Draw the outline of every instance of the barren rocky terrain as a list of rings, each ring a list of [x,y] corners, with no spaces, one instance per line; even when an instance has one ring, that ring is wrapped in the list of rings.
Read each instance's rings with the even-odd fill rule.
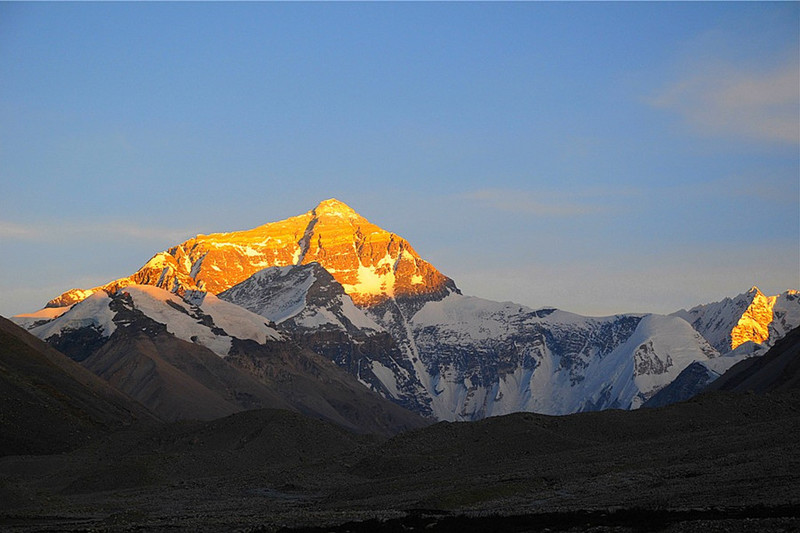
[[[286,530],[343,531],[399,531],[415,526],[426,530],[495,531],[623,531],[656,530],[679,531],[788,531],[800,528],[800,456],[796,449],[800,430],[800,397],[794,393],[764,396],[715,393],[666,408],[628,412],[610,411],[555,417],[524,413],[466,423],[443,423],[390,438],[356,435],[331,424],[280,410],[248,411],[215,421],[130,426],[65,455],[9,456],[0,459],[0,524],[6,531],[129,530],[269,531]]]

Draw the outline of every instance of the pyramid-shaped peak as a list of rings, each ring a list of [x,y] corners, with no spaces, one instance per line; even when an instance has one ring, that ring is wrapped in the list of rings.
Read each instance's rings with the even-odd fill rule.
[[[198,236],[159,254],[133,275],[87,291],[78,290],[65,293],[47,304],[52,307],[63,307],[83,299],[96,289],[114,293],[118,288],[134,284],[153,285],[180,293],[201,289],[213,294],[218,294],[245,280],[266,267],[284,267],[315,262],[328,271],[357,305],[377,305],[391,298],[439,298],[458,290],[452,281],[422,259],[404,239],[371,223],[343,202],[332,198],[320,202],[314,209],[303,214],[247,230]]]
[[[313,211],[316,216],[324,215],[330,215],[344,217],[355,217],[360,216],[353,209],[346,204],[334,198],[321,201]]]
[[[750,298],[756,298],[760,296],[763,297],[765,296],[759,289],[756,285],[752,286],[750,290],[745,293],[745,297],[746,296]]]

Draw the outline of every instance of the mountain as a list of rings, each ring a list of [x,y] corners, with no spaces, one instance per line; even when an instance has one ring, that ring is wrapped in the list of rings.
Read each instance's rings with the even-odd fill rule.
[[[204,290],[217,295],[267,267],[318,263],[330,272],[358,305],[372,305],[393,297],[402,298],[413,297],[434,298],[457,290],[453,282],[420,257],[406,240],[371,223],[340,201],[330,198],[305,214],[244,231],[200,235],[154,256],[134,274],[91,289],[72,289],[48,302],[47,307],[62,307],[74,304],[99,291],[114,292],[128,285],[152,285],[180,294],[188,290]]]
[[[410,297],[360,309],[354,306],[341,286],[318,264],[268,268],[221,294],[219,298],[246,308],[274,322],[276,328],[340,365],[373,390],[411,409],[442,420],[469,420],[519,411],[532,411],[556,414],[613,407],[630,408],[639,405],[656,389],[672,380],[690,362],[717,356],[715,351],[682,319],[658,316],[622,316],[594,319],[553,310],[533,310],[514,304],[503,304],[452,293],[440,300],[422,301],[415,312]]]
[[[355,306],[352,299],[330,273],[317,263],[310,263],[305,265],[265,268],[242,282],[218,295],[219,299],[236,304],[277,324],[290,331],[306,331],[331,330],[351,332],[378,331],[383,330],[365,312]]]
[[[645,402],[642,407],[650,408],[661,407],[690,399],[698,394],[720,377],[720,374],[710,369],[707,365],[702,362],[693,362],[688,366],[670,383],[658,391]]]
[[[792,329],[800,325],[800,293],[793,289],[776,296],[766,296],[756,287],[752,287],[750,291],[721,301],[697,306],[687,311],[683,310],[673,314],[685,319],[721,352],[722,356],[712,360],[694,362],[688,367],[671,383],[646,402],[646,407],[656,407],[686,400],[707,389],[715,389],[714,381],[736,368],[740,371],[753,371],[764,362],[756,362]],[[727,383],[727,379],[719,383]]]
[[[77,303],[53,320],[33,326],[31,331],[122,391],[134,397],[166,420],[193,419],[209,420],[247,409],[264,408],[292,409],[311,416],[328,420],[357,431],[387,433],[424,425],[424,420],[370,392],[354,378],[323,357],[299,346],[268,325],[262,317],[206,293],[188,292],[185,299],[155,286],[130,285],[111,295],[100,291]]]
[[[558,414],[611,408],[634,409],[692,362],[716,357],[716,353],[684,320],[656,315],[622,315],[600,318],[585,317],[553,309],[533,310],[517,304],[493,302],[477,298],[453,294],[440,301],[426,303],[409,321],[415,349],[421,362],[422,380],[431,392],[434,409],[438,418],[475,420],[483,417],[520,411]]]
[[[429,414],[425,407],[424,390],[410,382],[414,373],[413,366],[406,364],[402,368],[402,375],[407,378],[400,387],[395,386],[396,376],[384,366],[388,360],[405,364],[404,356],[391,335],[364,310],[356,306],[340,284],[318,263],[303,265],[266,268],[219,295],[219,299],[236,304],[264,317],[286,336],[303,346],[329,359],[354,376],[364,385],[404,407]]]
[[[777,340],[786,335],[791,329],[800,325],[800,293],[796,290],[789,290],[779,295],[765,296],[755,285],[748,292],[721,301],[697,306],[688,310],[681,310],[672,315],[682,317],[707,339],[710,344],[722,354],[726,354],[748,343],[754,343],[756,351],[763,353]]]
[[[681,392],[696,389],[743,358],[760,353],[792,327],[800,324],[800,301],[795,291],[768,298],[755,289],[734,299],[684,310],[671,316],[627,314],[605,317],[585,317],[553,309],[536,309],[461,295],[454,282],[420,257],[406,240],[373,224],[342,203],[331,198],[305,214],[245,231],[200,235],[155,256],[135,274],[92,289],[69,291],[50,301],[43,311],[14,319],[66,352],[98,342],[97,330],[112,328],[107,310],[92,298],[115,297],[130,286],[163,288],[171,295],[148,307],[147,314],[177,338],[203,346],[265,381],[265,373],[250,361],[254,353],[287,353],[289,345],[332,361],[364,387],[414,412],[441,420],[471,420],[519,411],[559,414],[613,408],[636,409],[674,381]],[[90,323],[94,329],[63,327],[67,320]]]
[[[796,390],[800,389],[800,327],[794,329],[774,344],[764,356],[743,360],[735,365],[707,387],[709,391],[752,392],[761,394]]]
[[[158,420],[147,409],[113,388],[107,383],[7,319],[0,317],[0,436],[0,456],[26,454],[59,453],[86,443],[102,434],[123,428],[137,422]]]

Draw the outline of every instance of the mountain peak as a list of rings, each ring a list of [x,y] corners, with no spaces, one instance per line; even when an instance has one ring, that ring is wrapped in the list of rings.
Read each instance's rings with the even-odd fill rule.
[[[749,291],[745,294],[752,295],[756,295],[763,294],[756,285],[753,285]]]
[[[359,217],[358,213],[346,204],[334,198],[321,201],[312,212],[315,216],[328,215],[351,218]]]
[[[247,230],[198,236],[156,255],[134,274],[93,289],[69,291],[47,303],[49,307],[63,307],[74,303],[99,290],[112,293],[130,284],[154,285],[178,294],[197,289],[216,294],[225,291],[266,267],[297,265],[317,262],[339,282],[357,305],[372,306],[397,297],[435,299],[457,290],[453,282],[420,257],[404,239],[371,223],[346,204],[333,197],[321,202],[307,213]]]

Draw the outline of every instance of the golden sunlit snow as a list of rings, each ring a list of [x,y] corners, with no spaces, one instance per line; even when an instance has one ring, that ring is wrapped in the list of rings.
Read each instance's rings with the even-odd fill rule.
[[[757,343],[761,343],[765,341],[769,338],[769,326],[773,319],[773,308],[778,296],[767,297],[754,286],[755,295],[752,302],[739,320],[737,325],[731,330],[731,349],[734,349],[746,342],[751,341]]]
[[[74,289],[49,302],[47,306],[58,307],[72,304],[99,290],[114,291],[131,284],[153,285],[181,294],[187,290],[201,289],[216,294],[228,289],[266,267],[317,262],[329,271],[358,305],[376,305],[389,298],[442,292],[449,280],[418,255],[406,240],[371,223],[340,201],[330,198],[305,214],[244,231],[200,235],[155,256],[133,275],[90,290]]]

